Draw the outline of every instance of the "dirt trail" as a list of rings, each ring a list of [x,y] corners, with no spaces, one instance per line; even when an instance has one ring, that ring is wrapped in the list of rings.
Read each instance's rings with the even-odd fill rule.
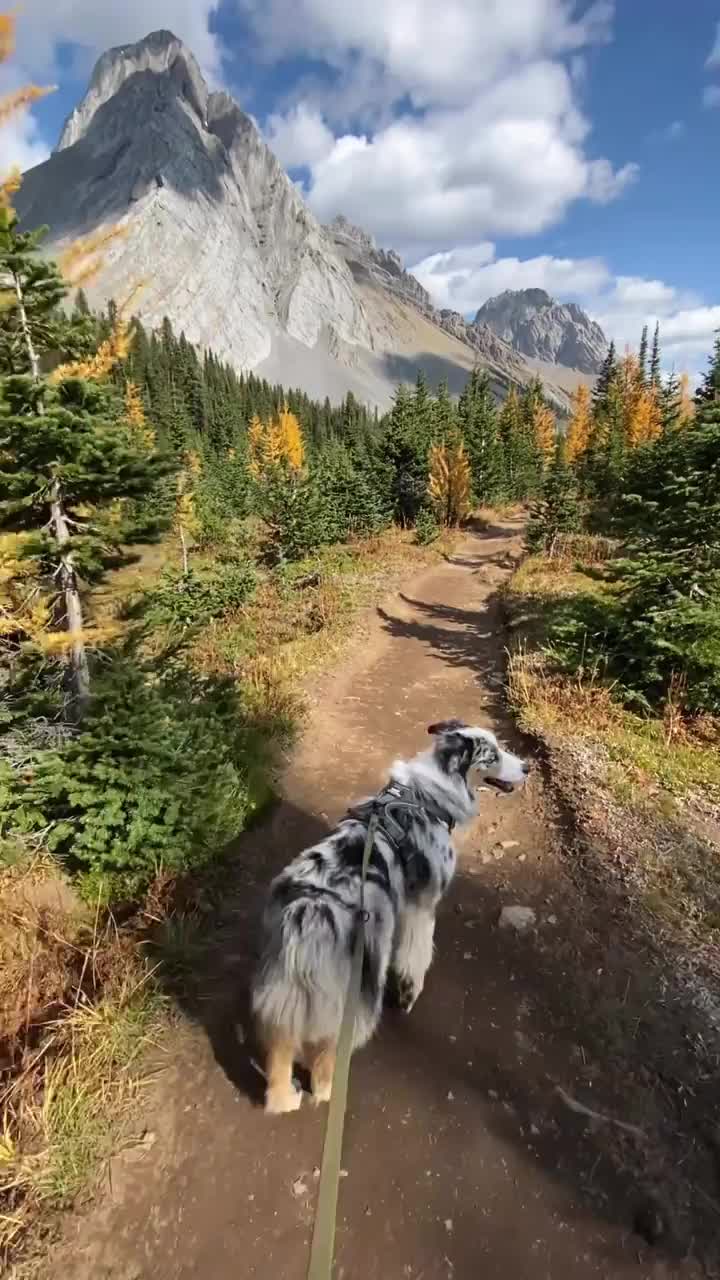
[[[558,942],[573,910],[536,770],[524,795],[482,794],[480,819],[460,837],[461,871],[437,924],[437,955],[422,998],[409,1018],[387,1013],[379,1037],[353,1061],[337,1239],[337,1280],[569,1280],[576,1277],[690,1277],[691,1265],[665,1260],[632,1232],[634,1181],[608,1159],[600,1138],[609,1130],[568,1109],[557,1089],[642,1127],[644,1117],[623,1114],[623,1096],[608,1097],[600,1074],[589,1090],[581,1031],[568,1015],[578,975],[565,965]],[[237,1280],[245,1276],[303,1280],[326,1115],[306,1103],[297,1115],[268,1120],[258,1106],[258,1081],[232,1028],[250,956],[260,894],[271,874],[346,809],[351,800],[378,787],[392,758],[424,747],[428,722],[451,715],[494,726],[512,743],[501,695],[502,630],[494,594],[519,549],[519,526],[509,524],[483,535],[469,534],[452,560],[425,573],[383,607],[344,665],[319,687],[306,733],[284,778],[284,800],[268,823],[239,844],[232,906],[214,957],[214,984],[193,1007],[197,1025],[172,1032],[171,1061],[146,1099],[144,1141],[113,1160],[106,1194],[70,1223],[51,1270],[81,1280]],[[535,907],[538,927],[525,938],[496,927],[498,908],[514,902]],[[637,1139],[615,1129],[629,1151]]]

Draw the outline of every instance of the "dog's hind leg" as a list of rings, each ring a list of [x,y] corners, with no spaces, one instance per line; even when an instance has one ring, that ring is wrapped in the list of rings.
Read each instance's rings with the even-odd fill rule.
[[[310,1048],[308,1055],[308,1063],[311,1074],[311,1083],[313,1102],[317,1105],[330,1100],[335,1066],[336,1052],[336,1042],[332,1040],[325,1040]]]
[[[270,1031],[267,1035],[267,1056],[266,1060],[267,1086],[265,1105],[266,1113],[275,1115],[299,1110],[302,1100],[302,1093],[293,1084],[293,1065],[295,1057],[295,1045],[282,1031]]]
[[[392,963],[392,974],[390,986],[394,1000],[402,1011],[409,1013],[423,990],[426,974],[432,960],[435,919],[434,905],[429,907],[410,904],[405,907],[399,923]]]

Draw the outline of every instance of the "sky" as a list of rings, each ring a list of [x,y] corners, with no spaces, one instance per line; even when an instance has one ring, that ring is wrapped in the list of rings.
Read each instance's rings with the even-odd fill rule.
[[[82,96],[95,60],[107,47],[140,39],[151,30],[168,27],[191,47],[211,83],[228,89],[251,115],[322,221],[342,213],[374,234],[381,246],[396,248],[438,304],[471,316],[488,297],[507,288],[542,287],[563,300],[577,300],[621,346],[637,344],[642,326],[660,321],[665,367],[701,372],[720,323],[720,165],[720,0],[434,0],[184,0],[124,0],[122,5],[76,0],[25,0],[19,12],[17,57],[0,69],[0,91],[31,81],[58,87],[30,113],[0,130],[2,169],[13,161],[24,168],[42,160],[54,146],[65,116]]]

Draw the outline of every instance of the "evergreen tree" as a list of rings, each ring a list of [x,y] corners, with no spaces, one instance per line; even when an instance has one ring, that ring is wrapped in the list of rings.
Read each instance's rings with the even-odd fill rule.
[[[655,327],[650,361],[649,374],[649,385],[659,391],[661,384],[661,367],[660,344],[660,330],[658,321]]]
[[[575,477],[566,460],[566,444],[560,438],[556,444],[551,463],[544,477],[540,497],[531,507],[526,533],[526,545],[531,552],[550,549],[559,534],[575,532],[580,529],[581,523],[577,484]]]
[[[448,441],[456,439],[458,430],[458,414],[450,396],[447,380],[443,379],[439,384],[433,410],[433,420],[432,436],[437,441]]]
[[[502,497],[502,474],[496,405],[491,389],[488,372],[475,366],[460,396],[458,407],[458,424],[466,449],[470,466],[472,494],[475,503],[490,503]]]
[[[74,710],[80,715],[88,702],[90,683],[83,624],[83,610],[78,572],[89,578],[101,571],[107,544],[98,520],[118,498],[136,497],[148,492],[163,472],[164,463],[137,435],[112,398],[109,388],[55,371],[52,383],[41,375],[42,348],[54,339],[57,321],[56,310],[65,290],[55,266],[40,256],[40,235],[18,232],[16,217],[10,210],[0,210],[0,279],[12,287],[12,322],[20,342],[0,382],[0,519],[5,529],[33,533],[39,545],[42,569],[59,584],[58,615],[61,630],[67,631]],[[26,371],[15,372],[22,361]]]
[[[638,355],[639,381],[643,387],[647,386],[649,381],[648,372],[648,327],[646,324],[642,330],[640,345]]]
[[[381,455],[390,470],[390,497],[394,517],[404,526],[412,525],[426,497],[430,435],[430,404],[424,383],[420,383],[419,390],[412,396],[404,386],[398,387],[382,442]],[[420,405],[420,420],[417,414],[418,398]]]
[[[604,361],[598,376],[593,392],[593,405],[595,413],[602,413],[611,385],[617,379],[618,370],[615,343],[611,341]]]

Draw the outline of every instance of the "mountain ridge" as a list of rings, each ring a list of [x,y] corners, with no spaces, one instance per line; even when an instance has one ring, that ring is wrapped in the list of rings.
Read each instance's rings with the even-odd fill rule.
[[[49,249],[56,252],[74,238],[116,222],[125,233],[109,245],[98,275],[87,287],[89,302],[99,308],[111,297],[120,303],[137,283],[143,285],[137,309],[145,324],[157,328],[165,315],[197,346],[211,349],[238,368],[252,369],[274,381],[292,381],[311,393],[340,398],[349,390],[363,400],[386,408],[397,381],[411,381],[420,367],[435,385],[442,377],[458,393],[475,362],[487,366],[496,395],[529,381],[535,372],[488,324],[439,309],[392,249],[379,249],[371,235],[341,217],[321,226],[249,117],[227,93],[210,91],[192,53],[170,31],[160,30],[135,43],[108,50],[98,61],[82,101],[70,112],[51,158],[25,174],[16,202],[23,226],[50,225]],[[560,409],[567,408],[567,393],[545,372],[547,393]]]
[[[527,358],[558,364],[588,374],[598,374],[609,343],[600,325],[589,317],[577,303],[558,301],[541,288],[528,288],[521,290],[507,290],[487,300],[477,311],[474,323],[487,325],[497,336]]]

